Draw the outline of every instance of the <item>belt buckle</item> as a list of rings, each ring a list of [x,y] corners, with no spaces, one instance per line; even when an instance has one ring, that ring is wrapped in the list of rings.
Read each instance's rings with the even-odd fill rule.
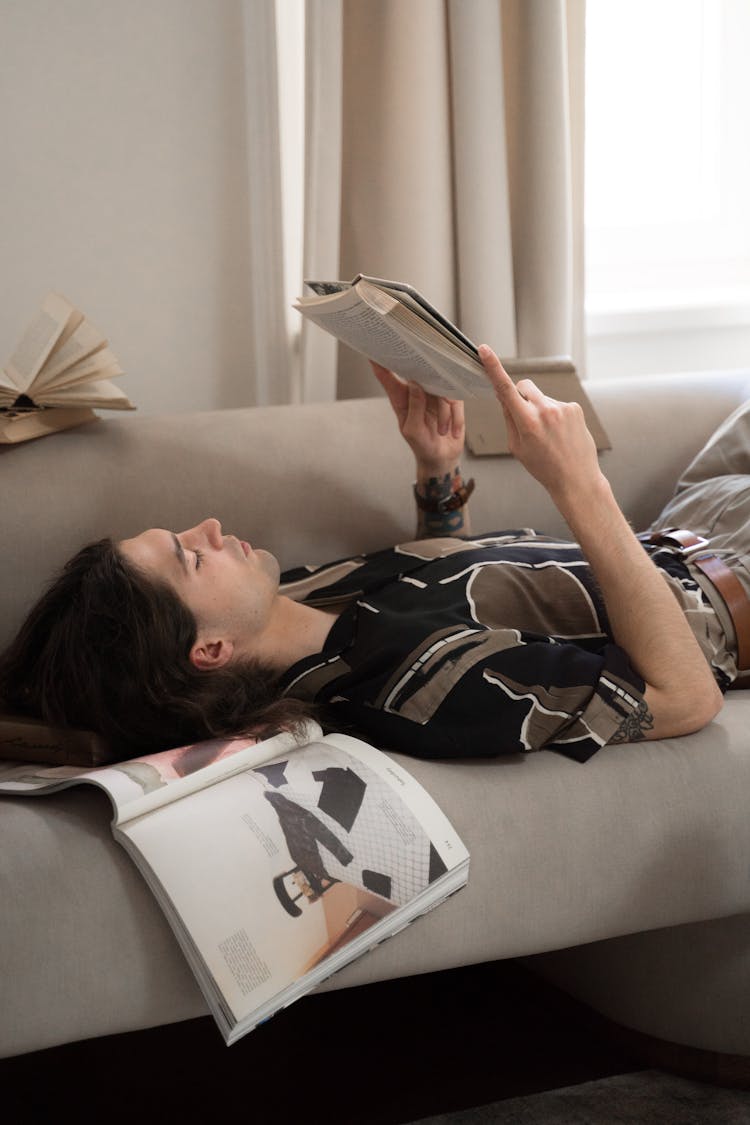
[[[684,558],[690,558],[698,552],[710,551],[710,540],[689,530],[677,527],[669,527],[650,533],[643,533],[637,537],[643,542],[677,551]]]
[[[687,546],[682,547],[682,553],[685,558],[690,558],[697,555],[698,553],[705,552],[710,549],[710,541],[704,537],[700,536],[696,536],[696,542]]]

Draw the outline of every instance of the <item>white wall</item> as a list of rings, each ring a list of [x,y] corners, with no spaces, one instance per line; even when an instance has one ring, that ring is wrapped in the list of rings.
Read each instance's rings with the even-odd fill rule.
[[[216,408],[251,403],[253,391],[247,360],[250,339],[247,167],[241,0],[1,0],[0,135],[2,139],[0,234],[0,365],[48,289],[63,291],[106,334],[126,373],[120,384],[142,413]]]

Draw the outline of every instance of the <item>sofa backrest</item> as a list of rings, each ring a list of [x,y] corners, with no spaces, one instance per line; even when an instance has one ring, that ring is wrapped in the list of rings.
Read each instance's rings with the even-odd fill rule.
[[[381,397],[324,404],[266,407],[152,417],[114,417],[19,445],[0,447],[3,547],[0,559],[0,647],[6,643],[51,574],[82,544],[108,534],[121,539],[153,525],[181,531],[209,515],[217,515],[226,529],[274,552],[283,566],[319,562],[408,539],[413,535],[412,461],[387,402]],[[602,454],[602,463],[628,516],[641,527],[655,517],[684,467],[718,423],[750,395],[750,370],[746,371],[588,382],[585,387],[612,441],[613,449]],[[524,526],[562,535],[565,527],[543,490],[509,457],[473,457],[467,453],[464,470],[478,482],[471,506],[474,531]]]

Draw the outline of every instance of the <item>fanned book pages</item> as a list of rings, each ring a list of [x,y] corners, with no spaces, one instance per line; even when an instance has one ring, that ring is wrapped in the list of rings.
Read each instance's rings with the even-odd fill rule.
[[[111,381],[124,373],[103,336],[70,301],[60,294],[49,293],[10,358],[0,372],[0,443],[15,443],[96,419],[95,409],[135,410],[125,393]]]
[[[126,849],[164,911],[227,1044],[232,1043],[334,973],[439,904],[468,882],[469,854],[443,812],[397,759],[345,734],[324,734],[312,721],[296,734],[284,731],[262,742],[244,739],[210,741],[90,769],[16,761],[0,761],[0,794],[35,798],[81,782],[97,785],[108,793],[114,810],[113,837]]]
[[[507,434],[501,410],[487,410],[487,399],[494,399],[494,393],[484,372],[475,344],[412,285],[360,275],[352,281],[305,281],[315,296],[300,297],[293,306],[304,316],[359,353],[419,384],[430,394],[467,400],[467,440],[474,454],[492,454],[508,452]],[[599,449],[611,448],[610,442],[582,386],[571,358],[555,356],[538,358],[503,359],[503,365],[512,379],[533,378],[543,392],[563,401],[578,401]]]

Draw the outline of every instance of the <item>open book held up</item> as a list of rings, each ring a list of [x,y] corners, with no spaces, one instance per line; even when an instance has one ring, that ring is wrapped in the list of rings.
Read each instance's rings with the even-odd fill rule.
[[[27,796],[50,793],[83,781],[105,789],[114,808],[113,835],[131,856],[163,910],[228,1045],[467,884],[469,853],[436,803],[395,759],[349,735],[323,733],[310,721],[301,739],[286,731],[261,742],[245,739],[211,741],[92,769],[0,761],[0,793]]]
[[[484,400],[495,396],[484,373],[475,344],[411,285],[360,275],[352,281],[305,281],[315,295],[299,298],[293,305],[300,313],[358,352],[392,370],[404,378],[418,382],[427,392],[451,398],[466,399],[467,442],[475,454],[508,453],[507,435],[501,410],[488,410]],[[564,401],[579,401],[598,449],[610,448],[610,442],[582,386],[572,362],[568,357],[546,357],[535,359],[503,359],[503,365],[513,379],[532,377],[544,393]]]
[[[130,410],[135,409],[127,397],[111,380],[123,372],[106,339],[65,297],[51,292],[45,299],[12,355],[0,373],[0,443],[18,442],[95,419],[94,408]]]

